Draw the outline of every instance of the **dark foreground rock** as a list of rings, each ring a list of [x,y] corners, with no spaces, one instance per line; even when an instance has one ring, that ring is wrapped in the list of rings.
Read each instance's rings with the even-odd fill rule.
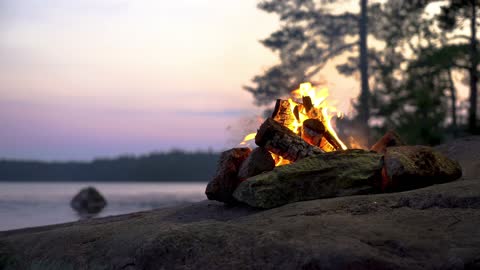
[[[220,203],[207,201],[185,206],[50,226],[0,232],[0,269],[204,269],[419,269],[480,269],[480,176],[468,175],[461,180],[405,192],[345,197],[300,202],[265,211],[260,211],[244,207],[227,207]],[[464,170],[474,171],[475,162],[460,162]],[[464,147],[479,154],[480,148]]]

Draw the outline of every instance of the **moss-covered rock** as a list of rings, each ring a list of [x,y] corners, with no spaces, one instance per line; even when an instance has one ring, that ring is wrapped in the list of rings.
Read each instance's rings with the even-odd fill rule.
[[[385,163],[384,180],[382,186],[383,191],[400,191],[419,188],[435,184],[443,183],[455,180],[461,177],[462,173],[462,169],[459,163],[451,159],[430,147],[426,146],[397,146],[395,147],[387,147],[385,155]]]
[[[248,179],[240,184],[233,194],[234,198],[253,207],[264,208],[271,208],[293,202],[331,197],[370,193],[375,192],[381,181],[381,171],[383,164],[382,155],[362,150],[349,150],[327,153],[303,159],[292,164],[278,167],[270,172],[264,173]]]

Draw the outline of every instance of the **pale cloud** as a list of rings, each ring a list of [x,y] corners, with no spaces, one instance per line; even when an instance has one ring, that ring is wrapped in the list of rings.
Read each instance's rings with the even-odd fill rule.
[[[0,4],[0,80],[0,118],[9,128],[0,130],[0,155],[8,157],[84,158],[118,153],[168,149],[176,147],[191,149],[213,147],[217,149],[231,146],[227,127],[236,124],[236,119],[257,114],[261,109],[254,107],[252,96],[241,88],[252,77],[276,62],[276,56],[257,42],[278,28],[277,18],[256,9],[257,0],[176,0],[2,0]],[[352,96],[350,87],[343,87],[341,93]],[[327,76],[329,81],[339,81],[337,76]]]

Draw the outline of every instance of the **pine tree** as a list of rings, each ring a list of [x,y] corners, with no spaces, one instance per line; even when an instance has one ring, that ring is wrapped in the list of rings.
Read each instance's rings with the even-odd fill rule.
[[[262,10],[279,15],[281,23],[280,29],[272,34],[266,39],[262,41],[263,45],[278,53],[280,60],[279,64],[270,68],[264,73],[253,78],[253,86],[246,86],[245,89],[253,94],[258,105],[266,105],[276,98],[286,94],[297,87],[299,83],[306,81],[315,81],[319,72],[329,60],[344,53],[356,51],[360,60],[354,70],[361,72],[361,93],[359,97],[359,104],[358,117],[365,127],[368,127],[370,91],[369,87],[367,38],[368,34],[368,11],[377,6],[368,7],[368,0],[360,0],[360,13],[345,12],[338,14],[331,13],[329,9],[325,7],[326,2],[343,2],[338,1],[288,0],[264,0],[257,6]]]
[[[442,28],[446,30],[453,31],[457,30],[464,21],[469,21],[470,35],[465,37],[469,43],[469,53],[470,57],[469,62],[469,85],[470,89],[469,102],[470,108],[469,106],[468,128],[471,133],[478,133],[477,113],[478,101],[478,67],[479,63],[477,39],[476,34],[478,11],[480,7],[480,3],[476,0],[450,0],[446,6],[442,7],[442,13],[439,17]]]

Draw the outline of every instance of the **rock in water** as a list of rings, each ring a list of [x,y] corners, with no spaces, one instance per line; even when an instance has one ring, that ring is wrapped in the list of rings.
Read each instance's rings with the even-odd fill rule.
[[[242,164],[239,170],[238,177],[242,179],[248,178],[259,174],[263,172],[270,171],[275,168],[275,162],[272,156],[269,151],[268,151],[263,147],[259,147],[254,149],[248,157]]]
[[[430,147],[424,146],[397,146],[386,148],[385,158],[385,168],[382,173],[384,177],[382,184],[382,191],[400,191],[425,187],[430,185],[443,183],[455,180],[461,177],[462,170],[458,162],[450,159],[444,155]]]
[[[81,190],[78,194],[74,196],[70,203],[71,207],[75,210],[81,215],[91,215],[99,213],[105,207],[107,203],[104,197],[93,187],[88,187]]]
[[[250,148],[233,148],[222,153],[219,160],[215,177],[207,185],[205,193],[209,200],[215,200],[228,203],[236,202],[232,196],[232,193],[239,184],[240,180],[238,176],[238,172],[241,165],[247,158],[252,151]]]
[[[308,200],[331,197],[370,193],[378,191],[381,183],[381,171],[383,164],[383,155],[362,150],[348,150],[321,154],[317,156],[309,157],[288,165],[276,167],[273,171],[261,174],[243,181],[234,192],[233,197],[239,201],[258,208],[271,208],[294,202]]]

